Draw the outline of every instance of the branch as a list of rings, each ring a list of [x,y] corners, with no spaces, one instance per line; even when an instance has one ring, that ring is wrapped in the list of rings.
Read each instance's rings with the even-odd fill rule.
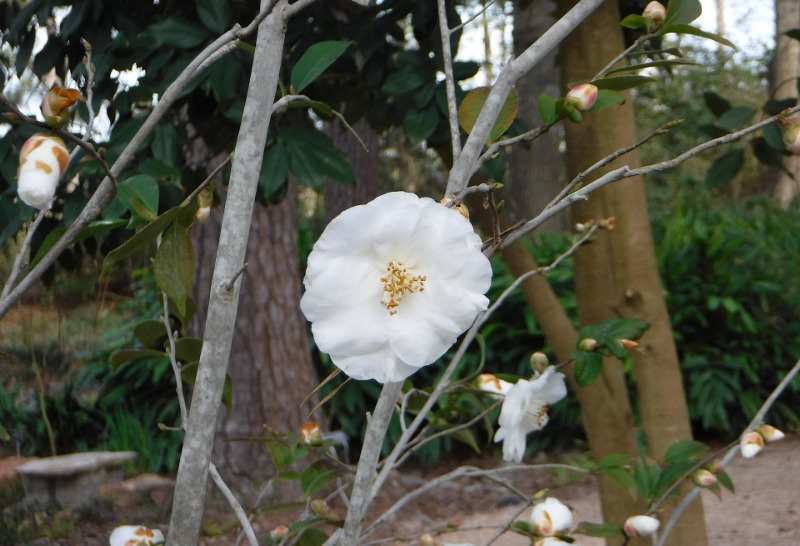
[[[212,479],[228,502],[238,519],[248,540],[250,546],[258,546],[259,542],[251,525],[247,515],[234,495],[225,483],[213,463],[209,463],[208,469]]]
[[[166,293],[162,291],[163,311],[162,320],[165,327],[169,346],[169,350],[168,355],[176,381],[177,391],[181,417],[181,422],[180,429],[186,430],[188,419],[188,415],[186,403],[183,391],[183,385],[180,366],[177,361],[176,354],[176,347],[175,338],[169,318],[169,308],[168,297]]]
[[[452,196],[466,188],[470,179],[480,166],[480,155],[498,115],[514,83],[539,62],[562,41],[587,17],[601,4],[603,0],[582,0],[544,33],[539,39],[516,58],[507,64],[496,81],[457,160],[450,171],[445,196]]]
[[[17,278],[23,267],[23,259],[30,247],[33,236],[35,232],[45,217],[45,211],[38,211],[33,222],[29,223],[27,232],[24,240],[18,251],[7,281],[0,296],[0,299],[4,299],[11,290]]]
[[[244,29],[236,25],[202,50],[166,90],[151,113],[123,151],[78,217],[51,249],[17,286],[5,297],[0,300],[0,318],[4,317],[9,310],[55,261],[58,257],[79,235],[82,230],[93,220],[99,216],[102,211],[112,200],[116,194],[116,186],[115,179],[134,157],[135,152],[197,74],[197,70],[205,61],[228,43],[236,42],[253,32],[272,10],[273,1]],[[88,144],[66,132],[56,132],[82,147]]]
[[[743,434],[756,428],[762,424],[764,418],[777,399],[789,385],[794,378],[800,371],[800,360],[798,360],[761,406],[758,411],[743,432]],[[675,509],[659,534],[658,539],[653,546],[663,546],[681,515],[701,493],[702,487],[695,487],[681,502]],[[730,449],[720,462],[721,467],[729,464],[740,450],[738,443]]]
[[[451,138],[453,162],[457,160],[461,152],[461,139],[458,118],[458,112],[457,101],[455,91],[455,83],[453,69],[453,61],[450,40],[452,32],[448,26],[445,0],[437,0],[438,15],[442,46],[443,62],[444,69],[449,123]]]

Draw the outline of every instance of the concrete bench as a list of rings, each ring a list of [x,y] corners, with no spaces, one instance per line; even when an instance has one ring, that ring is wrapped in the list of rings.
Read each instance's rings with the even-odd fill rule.
[[[77,507],[98,498],[98,489],[101,485],[121,483],[123,476],[123,463],[137,459],[137,452],[90,452],[50,457],[35,460],[18,467],[16,471],[22,477],[26,503],[37,503],[41,507],[48,507],[58,505],[65,507]]]

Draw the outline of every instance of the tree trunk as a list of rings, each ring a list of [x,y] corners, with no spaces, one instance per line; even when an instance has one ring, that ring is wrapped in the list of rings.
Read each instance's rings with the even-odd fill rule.
[[[559,150],[561,138],[560,131],[556,128],[527,145],[514,146],[509,157],[510,171],[510,182],[507,201],[509,216],[513,222],[532,218],[542,210],[563,186],[565,176],[563,158]],[[556,63],[557,51],[555,50],[516,83],[518,102],[518,117],[531,128],[542,125],[538,107],[538,98],[543,93],[556,97],[561,95],[559,70]],[[513,41],[515,54],[521,53],[541,36],[555,21],[555,2],[551,0],[538,0],[524,8],[518,3],[514,13]],[[565,230],[569,228],[569,219],[567,215],[558,215],[545,223],[540,229],[549,230]]]
[[[800,26],[800,3],[796,0],[775,0],[776,24],[776,49],[774,59],[774,79],[772,83],[772,96],[776,99],[798,97],[798,90],[797,79],[800,75],[800,41],[788,37],[784,33],[789,30]],[[800,156],[796,155],[784,156],[784,163],[788,171],[794,174],[794,178],[784,171],[778,171],[775,189],[775,197],[783,208],[788,208],[792,200],[800,191]]]
[[[218,419],[213,459],[224,479],[243,499],[254,500],[254,482],[266,480],[273,471],[265,445],[256,441],[233,442],[235,438],[270,437],[270,431],[283,432],[297,431],[308,418],[308,413],[319,399],[313,398],[301,407],[302,401],[318,384],[311,359],[305,320],[299,309],[300,290],[297,248],[297,223],[295,191],[292,184],[286,198],[278,205],[255,207],[248,244],[245,270],[242,276],[242,299],[239,306],[228,371],[233,383],[233,405],[230,411],[222,406]],[[211,219],[196,232],[195,246],[198,263],[203,264],[212,260],[216,253],[220,211],[214,208]],[[211,271],[209,267],[198,267],[194,293],[200,310],[206,310]],[[194,324],[205,324],[205,317],[199,312]]]
[[[595,242],[580,249],[576,254],[576,289],[580,324],[591,324],[615,317],[635,317],[647,320],[651,326],[641,341],[644,350],[633,355],[642,425],[649,453],[658,459],[675,440],[691,438],[691,430],[678,360],[655,257],[643,180],[637,178],[620,181],[604,188],[573,208],[573,218],[578,221],[616,216],[616,230],[598,236]],[[619,148],[636,141],[633,107],[630,100],[623,105],[589,114],[581,124],[568,123],[566,129],[568,165],[572,176]],[[562,76],[564,81],[574,81],[590,77],[624,47],[619,26],[620,19],[616,2],[607,1],[564,42],[562,49]],[[674,545],[707,543],[702,507],[699,503],[683,516],[680,527],[675,529],[668,543]],[[614,397],[611,402],[626,405],[623,373],[620,363],[606,361],[600,382],[607,383]],[[634,152],[611,164],[609,170],[625,164],[635,167],[639,165],[638,154]],[[667,503],[661,516],[666,519],[677,501]],[[583,409],[595,412],[609,411],[606,406]],[[562,10],[569,7],[575,2],[561,0]]]

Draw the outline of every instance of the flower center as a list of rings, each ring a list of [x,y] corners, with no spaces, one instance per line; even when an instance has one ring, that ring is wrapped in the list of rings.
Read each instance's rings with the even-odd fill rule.
[[[397,313],[399,304],[403,297],[407,294],[423,291],[426,277],[404,267],[402,263],[390,261],[386,268],[386,274],[380,278],[384,286],[384,290],[381,302],[392,316]]]
[[[549,422],[548,407],[546,404],[542,404],[535,400],[532,400],[526,411],[526,421],[530,423],[538,425],[538,429],[542,429]]]

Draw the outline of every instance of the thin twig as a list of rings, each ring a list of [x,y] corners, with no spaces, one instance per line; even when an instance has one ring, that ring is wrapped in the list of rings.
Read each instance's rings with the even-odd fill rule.
[[[232,492],[225,483],[213,463],[209,463],[209,473],[212,479],[228,502],[231,508],[237,517],[249,542],[250,546],[258,546],[258,540],[247,516],[240,504]]]
[[[471,23],[480,16],[487,11],[489,7],[496,3],[497,0],[490,0],[484,3],[482,8],[474,14],[458,25],[452,28],[450,32],[455,32],[463,28],[467,25]]]
[[[480,163],[486,163],[492,159],[500,150],[511,145],[523,142],[530,142],[548,132],[556,123],[552,123],[537,127],[519,135],[513,137],[505,138],[491,144],[483,154],[479,158]]]
[[[162,320],[165,327],[168,343],[168,355],[175,378],[176,382],[176,392],[178,399],[181,416],[181,422],[180,429],[186,430],[188,419],[188,413],[185,399],[183,391],[183,384],[180,365],[177,361],[176,354],[176,342],[169,317],[169,300],[166,293],[162,291],[163,309]]]
[[[23,259],[30,247],[33,236],[35,232],[45,217],[47,211],[39,210],[33,221],[29,223],[27,232],[22,244],[17,253],[8,278],[1,294],[0,299],[5,298],[11,290],[17,278],[23,267]]]
[[[777,399],[789,385],[794,378],[800,371],[800,360],[798,360],[791,369],[776,387],[764,402],[743,432],[742,435],[756,428],[762,424],[765,416]],[[703,488],[695,487],[692,491],[688,493],[671,514],[669,519],[663,527],[654,546],[663,546],[681,515],[692,503],[700,494]],[[723,467],[729,464],[740,450],[738,443],[729,450],[719,463]]]
[[[627,56],[633,51],[637,49],[645,42],[654,37],[654,34],[647,34],[636,39],[632,45],[627,48],[613,59],[592,78],[592,81],[600,78],[606,75],[606,73],[610,70],[620,61]]]

